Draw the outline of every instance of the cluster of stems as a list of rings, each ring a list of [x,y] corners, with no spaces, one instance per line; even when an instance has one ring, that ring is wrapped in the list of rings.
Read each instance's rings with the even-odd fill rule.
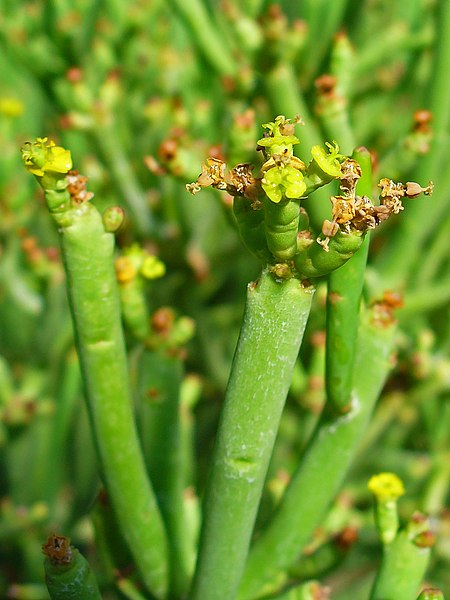
[[[104,483],[120,528],[146,588],[158,599],[189,596],[190,600],[253,600],[269,593],[284,597],[291,567],[325,515],[347,471],[390,368],[395,329],[391,303],[385,298],[361,309],[360,305],[367,250],[367,232],[403,209],[401,199],[431,193],[432,187],[381,179],[379,205],[372,202],[371,160],[367,149],[357,148],[351,157],[341,155],[336,143],[312,147],[308,166],[293,154],[295,123],[282,116],[264,125],[267,134],[257,142],[264,159],[259,175],[252,164],[240,164],[228,171],[222,160],[208,158],[197,181],[187,186],[193,194],[210,185],[233,196],[233,211],[243,243],[263,264],[258,280],[248,285],[245,311],[222,410],[203,505],[202,522],[195,569],[192,539],[185,526],[184,475],[175,468],[181,464],[178,387],[182,376],[175,346],[192,335],[192,327],[181,319],[176,322],[167,311],[150,323],[141,280],[162,275],[165,266],[135,246],[114,261],[113,233],[121,222],[121,212],[109,209],[102,217],[94,205],[84,177],[72,170],[71,153],[44,138],[23,146],[23,162],[44,189],[46,203],[60,233],[73,319],[92,428]],[[252,535],[281,417],[311,309],[315,288],[312,280],[328,275],[326,371],[327,403],[315,431],[275,510],[253,542]],[[120,298],[125,322],[136,339],[143,343],[138,387],[144,392],[162,380],[169,399],[142,410],[139,430],[143,440],[145,460],[140,446],[133,411],[121,319]],[[303,203],[313,191],[337,180],[340,194],[331,196],[331,214],[315,232]],[[387,588],[394,598],[401,585],[391,577]],[[157,324],[172,334],[157,337]],[[310,587],[302,586],[298,593],[309,593]]]

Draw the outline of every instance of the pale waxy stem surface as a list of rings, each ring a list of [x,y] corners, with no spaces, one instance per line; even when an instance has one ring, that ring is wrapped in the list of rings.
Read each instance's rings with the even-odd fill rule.
[[[249,285],[243,323],[235,355],[216,441],[212,466],[204,502],[204,515],[197,568],[190,600],[234,600],[243,570],[258,506],[282,411],[313,298],[313,288],[304,288],[296,278],[277,282],[266,269],[257,283]]]
[[[352,393],[352,410],[346,415],[333,419],[322,417],[317,429],[279,505],[268,526],[260,535],[250,551],[239,594],[239,600],[251,600],[263,592],[271,591],[271,583],[294,562],[310,539],[315,529],[319,525],[342,482],[353,457],[390,368],[390,357],[394,343],[395,326],[391,323],[381,325],[370,320],[371,311],[368,311],[361,323],[359,332]]]

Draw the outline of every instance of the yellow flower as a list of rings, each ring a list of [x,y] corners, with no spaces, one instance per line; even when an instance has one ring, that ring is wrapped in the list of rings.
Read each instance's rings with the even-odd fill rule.
[[[124,255],[116,259],[115,264],[117,278],[120,284],[126,284],[135,279],[139,276],[150,280],[159,278],[165,275],[166,269],[165,264],[156,256],[148,252],[137,244],[135,244],[124,250]]]
[[[42,177],[46,174],[56,173],[65,174],[69,172],[72,168],[72,161],[70,151],[58,146],[52,141],[46,138],[38,138],[34,143],[26,142],[22,148],[22,156],[25,166],[29,172],[38,177]]]
[[[401,479],[395,474],[385,472],[387,473],[381,473],[372,477],[369,481],[368,485],[368,489],[374,494],[378,501],[385,502],[395,500],[405,493],[404,485]]]

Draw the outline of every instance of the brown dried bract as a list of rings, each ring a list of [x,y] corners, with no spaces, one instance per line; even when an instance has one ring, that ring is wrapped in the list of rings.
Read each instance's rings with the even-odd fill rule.
[[[71,547],[69,538],[52,534],[47,540],[45,544],[42,547],[42,551],[50,560],[54,564],[69,564],[71,561],[73,556],[73,552]]]
[[[340,189],[345,196],[354,197],[357,183],[360,178],[362,173],[361,168],[358,162],[351,158],[347,158],[341,165]]]
[[[73,202],[77,204],[85,203],[93,198],[94,194],[91,192],[87,191],[86,186],[88,178],[84,176],[79,174],[78,171],[72,170],[67,174],[66,179],[68,183],[67,188]]]
[[[252,173],[254,166],[248,163],[241,163],[235,167],[226,175],[227,191],[233,196],[242,195],[250,199],[256,199],[260,192],[260,179],[256,179]]]

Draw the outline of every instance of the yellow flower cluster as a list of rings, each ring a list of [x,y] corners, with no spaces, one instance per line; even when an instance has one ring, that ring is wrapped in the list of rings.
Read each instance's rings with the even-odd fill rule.
[[[385,502],[395,500],[401,496],[404,495],[405,491],[404,485],[401,479],[395,474],[387,472],[384,472],[372,477],[369,481],[368,488],[375,496],[379,502]]]
[[[44,138],[38,138],[34,143],[26,142],[22,148],[22,158],[26,168],[29,172],[37,177],[42,177],[46,174],[67,174],[72,168],[72,160],[70,151],[60,146],[56,146],[54,142]]]
[[[163,262],[156,256],[149,253],[137,245],[134,245],[124,251],[124,255],[116,259],[115,264],[116,276],[119,283],[124,285],[135,279],[139,276],[150,280],[162,277],[166,273],[166,268]]]

